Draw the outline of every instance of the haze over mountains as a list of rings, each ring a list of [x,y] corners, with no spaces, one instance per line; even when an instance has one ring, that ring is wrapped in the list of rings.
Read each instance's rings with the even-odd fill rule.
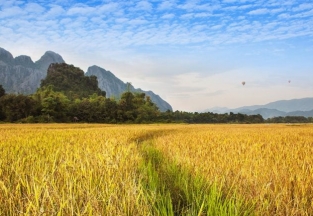
[[[282,100],[273,102],[263,105],[245,106],[233,109],[229,109],[225,107],[215,107],[205,110],[216,113],[225,113],[229,112],[246,114],[250,115],[261,114],[265,119],[273,117],[282,116],[296,116],[313,117],[313,97],[311,98],[307,98],[287,100]]]
[[[0,47],[0,83],[7,93],[14,93],[31,94],[35,92],[40,85],[41,80],[46,77],[48,68],[51,63],[65,63],[61,55],[51,51],[47,51],[38,61],[34,62],[32,60],[29,56],[23,55],[15,57],[8,51]],[[127,90],[127,84],[122,81],[109,71],[97,66],[90,66],[86,74],[88,76],[94,75],[97,76],[99,88],[106,92],[108,98],[114,96],[118,98],[120,94]],[[149,96],[154,103],[158,106],[161,111],[172,110],[171,105],[162,99],[162,98],[151,91],[145,91],[141,89],[137,89],[130,85],[129,90],[135,92],[142,92]]]
[[[35,92],[40,85],[41,80],[46,77],[48,68],[51,63],[65,63],[65,62],[61,55],[51,51],[47,51],[38,61],[33,62],[29,56],[24,55],[18,56],[14,58],[10,52],[0,47],[0,83],[7,93],[14,93],[31,94]],[[280,116],[296,116],[313,117],[313,97],[311,98],[307,98],[288,100],[275,101],[264,105],[245,106],[233,109],[229,109],[225,107],[215,107],[205,110],[205,112],[224,113],[230,112],[250,115],[261,114],[265,119]],[[158,106],[161,111],[172,110],[171,105],[162,99],[162,98],[151,91],[145,91],[139,88],[135,88],[131,85],[129,85],[118,78],[111,72],[95,65],[90,67],[89,67],[85,75],[89,76],[93,75],[97,77],[98,81],[98,85],[100,89],[106,92],[106,96],[118,98],[124,91],[129,90],[133,92],[142,92],[149,96],[154,103]]]

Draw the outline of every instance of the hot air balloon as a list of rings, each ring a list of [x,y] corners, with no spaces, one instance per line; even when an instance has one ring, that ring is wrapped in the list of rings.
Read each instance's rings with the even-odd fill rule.
[[[244,82],[243,80],[242,85],[245,85],[245,81]]]
[[[288,83],[292,82],[290,81],[289,79]]]

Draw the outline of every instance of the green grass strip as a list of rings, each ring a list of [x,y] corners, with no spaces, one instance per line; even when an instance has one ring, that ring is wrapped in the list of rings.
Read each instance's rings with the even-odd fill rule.
[[[222,187],[214,183],[215,184],[210,184],[200,177],[191,175],[188,171],[182,168],[166,157],[154,147],[152,141],[146,141],[141,144],[141,149],[144,159],[144,163],[141,165],[140,170],[143,174],[143,178],[141,183],[148,203],[152,206],[151,213],[153,215],[171,216],[182,215],[196,215],[200,216],[209,215],[253,215],[253,205],[249,205],[245,202],[229,194],[225,196],[222,192]]]

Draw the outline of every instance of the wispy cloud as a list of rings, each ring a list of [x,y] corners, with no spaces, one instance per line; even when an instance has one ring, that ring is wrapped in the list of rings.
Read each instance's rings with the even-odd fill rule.
[[[0,0],[0,46],[14,47],[18,50],[29,50],[39,56],[48,49],[60,52],[67,52],[74,56],[84,55],[87,60],[78,61],[85,66],[97,55],[109,59],[123,58],[125,62],[148,58],[153,59],[157,56],[172,59],[175,55],[179,56],[183,53],[190,53],[202,59],[202,65],[217,64],[213,61],[207,61],[216,54],[216,50],[222,50],[227,53],[227,49],[235,47],[239,50],[246,46],[254,46],[261,47],[265,44],[281,44],[289,40],[301,42],[305,39],[312,42],[313,34],[313,3],[309,0],[226,0],[216,1],[194,0],[189,1],[167,0],[137,0],[133,1],[123,0],[114,1],[110,0],[101,1],[95,0],[85,2],[73,0],[64,1],[58,0],[51,2],[35,0],[29,1],[9,0],[11,1]],[[204,76],[193,74],[194,70],[186,67],[186,69],[179,68],[185,76],[179,78],[186,82],[192,80],[201,84]],[[179,67],[175,67],[171,70],[164,70],[169,64],[161,63],[163,70],[169,73],[177,73]],[[223,92],[219,89],[207,89],[200,87],[204,92]],[[146,74],[157,73],[158,69],[150,69],[145,67]],[[227,63],[236,57],[236,54],[225,58]],[[137,56],[135,60],[129,60],[130,56]],[[198,90],[193,86],[188,85],[191,90]],[[173,82],[177,89],[180,87]],[[136,66],[136,70],[142,70]],[[157,68],[157,65],[150,66]]]
[[[296,7],[293,8],[293,11],[301,11],[308,10],[313,8],[313,3],[303,3],[305,4],[301,4]]]
[[[255,29],[262,29],[263,35],[272,34],[271,40],[275,39],[280,40],[282,37],[278,30],[274,36],[271,32],[273,28],[286,27],[284,23],[288,19],[288,30],[283,33],[284,38],[293,38],[305,34],[300,31],[285,35],[297,26],[291,25],[297,21],[305,18],[306,22],[302,25],[304,29],[308,29],[313,21],[313,4],[306,2],[301,4],[291,1],[280,4],[276,1],[263,2],[262,7],[259,7],[260,1],[236,1],[228,0],[221,3],[216,2],[208,4],[203,1],[195,1],[180,3],[170,0],[158,2],[146,0],[141,0],[136,2],[130,3],[125,1],[115,2],[109,2],[98,4],[82,4],[82,3],[70,5],[56,4],[47,5],[39,2],[28,3],[14,2],[10,4],[6,3],[2,3],[2,8],[0,13],[2,28],[25,29],[19,24],[13,27],[8,24],[13,19],[21,23],[25,20],[31,20],[31,22],[36,22],[40,19],[42,25],[49,24],[50,19],[54,19],[61,24],[60,28],[56,29],[61,36],[67,31],[77,31],[78,28],[82,28],[88,31],[98,29],[98,33],[102,32],[103,40],[112,39],[109,35],[113,36],[113,34],[122,35],[126,28],[128,32],[133,32],[133,36],[139,35],[137,28],[148,29],[141,32],[149,31],[151,35],[157,35],[161,32],[158,40],[154,37],[146,38],[142,44],[156,44],[173,43],[182,44],[183,40],[186,45],[190,43],[201,41],[213,44],[224,43],[219,39],[212,41],[212,38],[229,37],[226,41],[243,42],[250,41],[252,37],[256,41],[268,40],[255,32]],[[173,28],[167,28],[167,32],[164,32],[166,25],[175,25],[185,33],[182,41],[177,39],[178,35],[173,34]],[[135,40],[138,45],[138,40],[132,37],[122,43],[132,45]],[[156,9],[160,11],[166,10],[166,13],[152,11],[152,9]],[[31,32],[38,29],[31,27],[27,30]],[[41,36],[44,32],[38,30],[37,34]],[[171,20],[170,24],[168,22],[162,22],[162,20]],[[272,14],[264,19],[263,15]],[[244,34],[237,34],[238,31],[244,32]],[[150,28],[150,24],[154,25],[154,28]],[[189,40],[184,40],[185,37],[189,37]],[[234,11],[231,15],[227,12]],[[114,31],[119,29],[120,33]],[[79,38],[73,40],[79,41]],[[244,25],[240,24],[244,21]]]
[[[166,1],[162,1],[158,6],[157,9],[160,10],[169,10],[173,9],[174,6],[175,8],[175,1],[168,0],[164,0]]]
[[[161,18],[166,19],[171,19],[175,17],[176,16],[172,13],[166,13],[168,14],[163,14],[165,15],[161,16]]]
[[[253,15],[261,15],[266,14],[270,12],[270,10],[266,8],[259,8],[261,9],[256,9],[249,12],[248,13],[248,14]]]
[[[150,11],[153,9],[152,3],[148,2],[150,1],[144,0],[139,1],[136,5],[136,8],[137,10]]]

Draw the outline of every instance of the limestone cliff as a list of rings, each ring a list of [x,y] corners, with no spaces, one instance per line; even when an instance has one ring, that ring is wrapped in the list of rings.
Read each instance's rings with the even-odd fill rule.
[[[12,54],[4,49],[0,47],[0,83],[3,87],[7,93],[16,93],[30,94],[35,92],[40,85],[40,81],[46,77],[48,67],[52,63],[64,63],[63,59],[60,55],[55,53],[51,51],[47,51],[38,61],[34,62],[32,60],[29,56],[23,55],[13,58]]]

